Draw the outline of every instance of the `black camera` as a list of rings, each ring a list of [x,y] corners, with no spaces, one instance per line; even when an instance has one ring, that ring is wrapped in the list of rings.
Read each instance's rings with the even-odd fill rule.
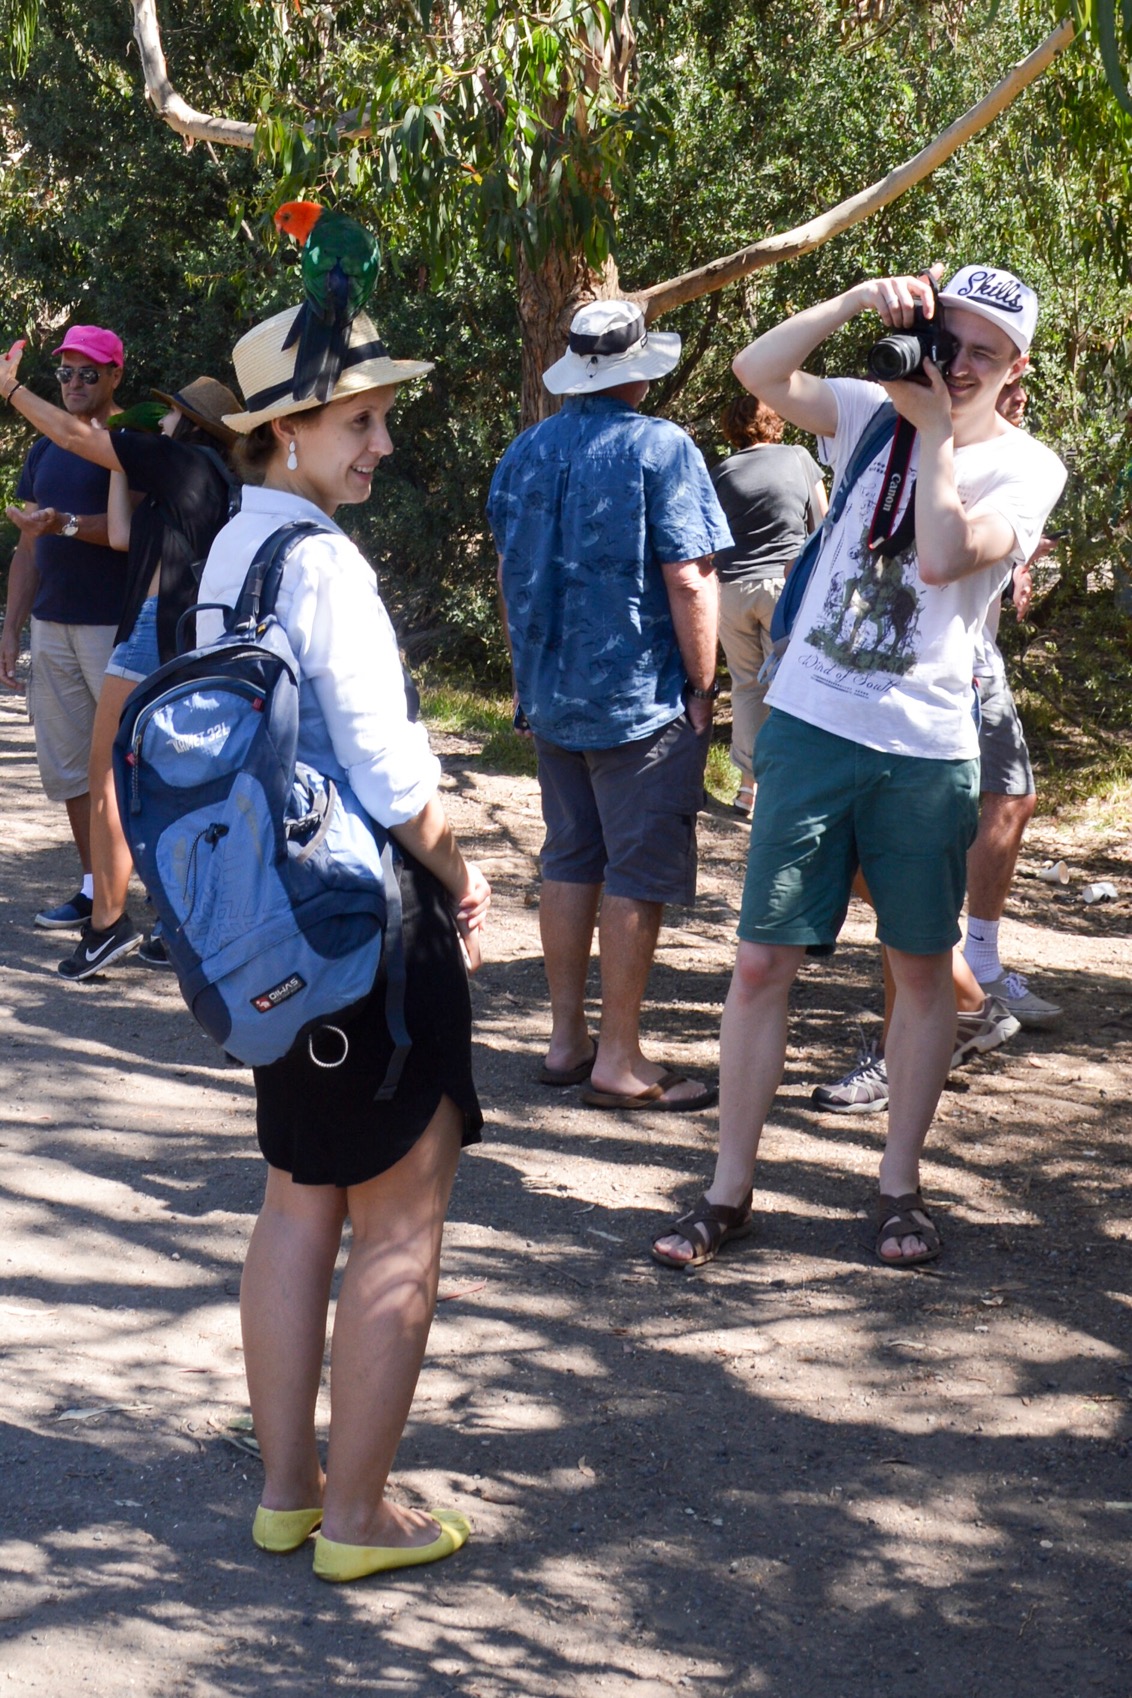
[[[869,351],[866,362],[868,374],[879,381],[890,382],[910,379],[920,372],[925,359],[930,359],[944,375],[958,350],[958,340],[946,328],[935,282],[930,280],[935,304],[934,315],[928,319],[919,305],[915,307],[913,327],[908,331],[893,331],[881,338]]]

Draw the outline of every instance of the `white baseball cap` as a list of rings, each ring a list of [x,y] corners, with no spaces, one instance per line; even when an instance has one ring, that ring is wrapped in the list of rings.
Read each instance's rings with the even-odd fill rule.
[[[572,320],[566,354],[543,373],[543,382],[549,393],[557,395],[584,395],[635,381],[652,381],[676,368],[682,343],[678,334],[648,331],[640,307],[624,300],[598,300],[581,307]]]
[[[1035,292],[1008,271],[990,266],[969,265],[960,269],[939,293],[940,302],[970,311],[999,326],[1023,354],[1028,350],[1036,328],[1038,312],[1038,301]]]

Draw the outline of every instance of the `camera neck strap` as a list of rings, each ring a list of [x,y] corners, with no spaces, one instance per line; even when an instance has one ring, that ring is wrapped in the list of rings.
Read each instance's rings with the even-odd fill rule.
[[[880,492],[874,512],[868,538],[868,548],[872,554],[890,558],[910,547],[915,540],[915,515],[914,510],[915,478],[909,483],[909,473],[916,431],[909,421],[901,415],[898,419]],[[907,504],[899,523],[894,523],[902,495],[907,487]]]

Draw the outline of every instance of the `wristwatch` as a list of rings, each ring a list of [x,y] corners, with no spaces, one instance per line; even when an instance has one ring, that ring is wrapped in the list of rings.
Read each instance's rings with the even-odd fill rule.
[[[688,684],[685,691],[686,695],[694,699],[714,701],[721,694],[721,686],[716,679],[709,688],[703,689],[694,687]]]
[[[63,526],[59,534],[64,537],[69,538],[73,538],[78,534],[79,528],[79,518],[76,514],[72,513],[67,515],[66,521]]]

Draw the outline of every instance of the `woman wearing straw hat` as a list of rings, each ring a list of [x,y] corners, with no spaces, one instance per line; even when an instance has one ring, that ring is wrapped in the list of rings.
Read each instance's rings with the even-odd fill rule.
[[[366,501],[378,461],[393,450],[386,422],[398,385],[432,369],[428,363],[390,359],[368,317],[356,315],[328,404],[294,390],[296,308],[256,326],[235,346],[234,359],[247,410],[225,420],[242,438],[235,457],[247,483],[241,509],[215,540],[201,581],[200,602],[233,605],[256,550],[275,530],[293,520],[315,520],[322,530],[302,538],[288,553],[275,606],[300,667],[299,757],[351,786],[371,815],[392,833],[405,859],[401,877],[407,974],[405,1011],[412,1047],[393,1100],[373,1101],[392,1050],[381,973],[372,993],[342,1024],[351,1040],[341,1067],[320,1071],[304,1045],[255,1074],[259,1144],[269,1164],[264,1203],[252,1235],[241,1287],[241,1316],[249,1394],[266,1476],[252,1537],[267,1552],[296,1550],[321,1523],[314,1553],[315,1574],[334,1581],[435,1560],[462,1546],[470,1530],[462,1515],[411,1510],[386,1499],[385,1486],[412,1400],[435,1302],[443,1221],[460,1147],[478,1140],[482,1119],[471,1075],[469,999],[458,926],[473,960],[491,892],[481,873],[462,856],[436,794],[440,770],[423,728],[410,718],[396,641],[367,562],[332,521],[338,507]],[[325,1476],[316,1444],[315,1409],[323,1361],[331,1280],[346,1219],[353,1236],[336,1310],[332,1354],[331,1417]],[[199,640],[219,630],[219,615],[200,613]]]
[[[86,979],[142,947],[143,937],[126,907],[132,857],[121,830],[111,768],[111,752],[123,705],[138,681],[174,655],[178,619],[195,602],[199,566],[230,511],[234,481],[222,455],[236,438],[221,419],[238,405],[230,389],[210,376],[199,376],[175,393],[151,392],[166,408],[156,435],[149,429],[97,429],[31,392],[17,378],[22,343],[17,343],[0,364],[0,395],[56,445],[111,471],[107,525],[111,547],[128,551],[126,601],[95,713],[89,757],[90,831],[93,896],[77,905],[72,927],[86,921],[76,949],[58,965],[60,973],[71,982]],[[148,965],[168,965],[159,938],[153,938],[141,952]],[[131,491],[144,493],[137,507]]]

